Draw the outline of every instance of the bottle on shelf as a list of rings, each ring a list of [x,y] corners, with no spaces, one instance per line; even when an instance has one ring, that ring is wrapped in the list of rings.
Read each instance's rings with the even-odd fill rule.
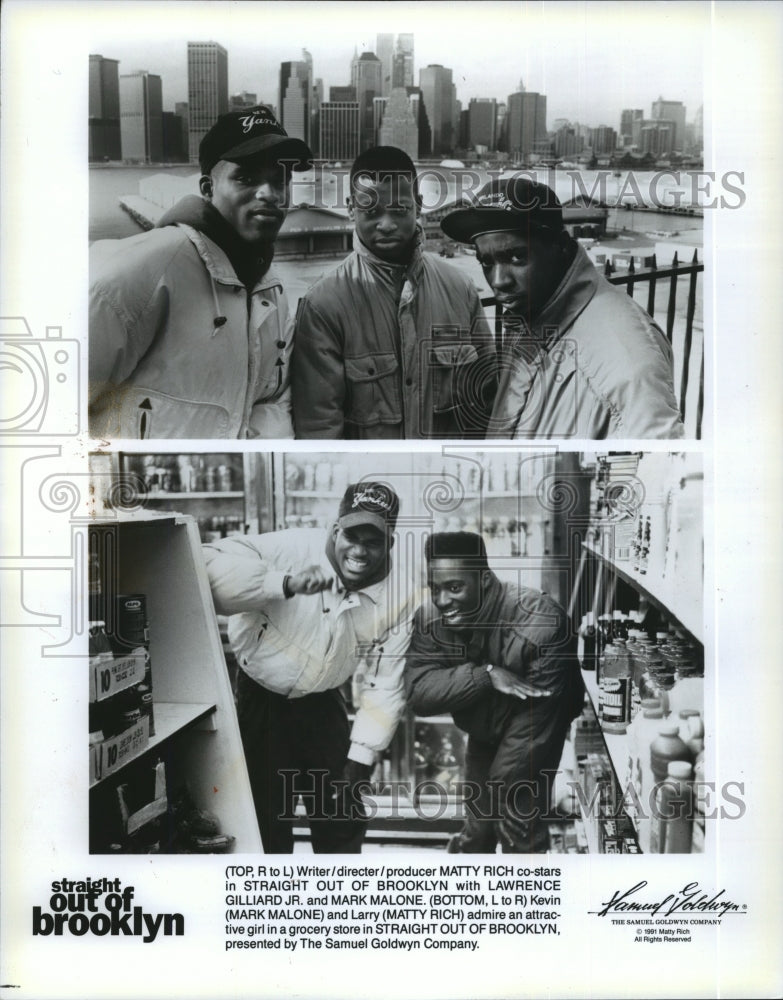
[[[630,659],[624,638],[613,636],[612,641],[606,648],[601,673],[599,696],[599,703],[602,728],[609,733],[625,733],[630,720],[631,690],[631,674]]]
[[[597,643],[595,616],[593,611],[589,611],[583,616],[581,628],[582,646],[582,669],[588,671],[596,671]]]
[[[679,726],[677,722],[668,722],[658,728],[658,734],[650,746],[650,764],[655,782],[661,782],[666,778],[669,764],[674,761],[683,761],[692,764],[692,755],[686,744],[679,736]]]
[[[669,762],[666,779],[660,786],[656,798],[656,809],[653,819],[651,841],[651,853],[692,853],[694,809],[693,774],[692,766],[688,761],[676,760]]]

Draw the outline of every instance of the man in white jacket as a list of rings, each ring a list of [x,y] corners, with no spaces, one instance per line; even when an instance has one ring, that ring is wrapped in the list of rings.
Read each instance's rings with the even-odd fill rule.
[[[358,853],[367,827],[357,787],[369,778],[377,754],[389,745],[404,707],[403,669],[416,603],[413,586],[401,580],[390,559],[400,499],[386,484],[365,482],[348,486],[332,529],[293,529],[252,536],[231,537],[203,547],[217,613],[230,615],[229,638],[240,668],[237,687],[238,717],[263,845],[267,854],[293,852],[292,817],[297,797],[301,794],[309,817],[313,850],[317,853]],[[340,687],[353,676],[356,715],[351,727]]]
[[[122,240],[98,241],[90,251],[90,430],[93,437],[150,438],[289,438],[293,436],[288,370],[293,343],[293,326],[282,284],[271,266],[275,240],[286,215],[291,170],[305,170],[312,155],[305,142],[288,136],[266,106],[259,106],[221,116],[199,145],[201,197],[189,196],[173,207],[151,231]]]

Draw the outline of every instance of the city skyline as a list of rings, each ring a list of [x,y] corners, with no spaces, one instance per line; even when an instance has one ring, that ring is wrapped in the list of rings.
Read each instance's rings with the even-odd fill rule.
[[[313,55],[313,79],[323,79],[325,94],[330,87],[349,84],[354,52],[376,52],[376,34],[410,32],[415,37],[414,82],[418,86],[420,69],[435,63],[451,69],[458,99],[465,109],[472,98],[490,98],[502,103],[524,83],[525,89],[547,95],[547,124],[562,118],[592,126],[607,125],[617,129],[623,108],[643,108],[646,116],[655,100],[683,101],[690,122],[703,102],[703,47],[708,38],[708,4],[678,4],[676,31],[663,5],[618,18],[616,5],[575,3],[529,8],[516,4],[486,3],[479,18],[474,4],[393,5],[393,21],[373,3],[362,7],[364,32],[354,30],[350,7],[326,3],[315,6],[308,4],[244,5],[229,18],[188,5],[193,17],[172,19],[171,4],[149,4],[164,38],[150,37],[150,26],[122,24],[122,30],[113,31],[114,10],[101,9],[89,37],[90,52],[120,61],[120,74],[143,70],[162,77],[164,110],[187,98],[187,42],[216,41],[228,50],[228,93],[251,91],[275,106],[281,62],[300,60],[303,47]],[[291,15],[294,9],[309,8],[313,17],[297,16],[296,23],[308,25],[307,33],[294,38]],[[508,41],[514,32],[501,33],[505,22],[524,28],[525,43]],[[263,12],[264,40],[248,42],[251,27]],[[448,12],[450,28],[433,24],[433,16]]]

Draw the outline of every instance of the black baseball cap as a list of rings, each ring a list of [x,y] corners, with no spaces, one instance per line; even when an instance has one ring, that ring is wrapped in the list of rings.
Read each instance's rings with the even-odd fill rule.
[[[258,105],[253,107],[222,115],[202,139],[199,148],[199,161],[202,174],[208,174],[219,160],[235,162],[269,153],[268,159],[276,162],[283,159],[298,161],[291,168],[296,171],[308,170],[314,154],[303,140],[289,137],[268,106]]]
[[[393,489],[384,483],[372,482],[362,482],[348,486],[339,507],[337,523],[342,528],[347,528],[362,524],[371,525],[385,534],[391,533],[394,529],[399,511],[399,498]]]
[[[508,231],[522,231],[526,233],[537,230],[554,234],[563,230],[563,216],[561,204],[552,189],[525,176],[516,175],[511,177],[492,180],[475,195],[471,204],[461,207],[444,217],[441,222],[441,228],[447,236],[458,242],[471,243],[477,236],[487,232]]]

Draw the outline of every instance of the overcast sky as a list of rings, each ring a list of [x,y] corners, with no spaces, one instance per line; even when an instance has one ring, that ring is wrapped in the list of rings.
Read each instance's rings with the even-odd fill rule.
[[[300,58],[303,47],[313,56],[314,76],[322,78],[326,87],[350,83],[350,61],[354,51],[374,50],[377,32],[413,32],[415,83],[420,68],[435,62],[451,68],[463,108],[471,97],[494,97],[502,101],[520,85],[547,95],[547,125],[562,117],[592,125],[607,124],[617,128],[622,107],[642,108],[649,116],[651,103],[659,97],[685,102],[689,121],[704,99],[704,75],[710,36],[709,3],[577,3],[422,2],[418,3],[254,3],[139,0],[89,5],[85,26],[90,52],[120,60],[120,73],[143,69],[162,76],[164,109],[173,110],[174,102],[187,99],[186,41],[217,41],[229,51],[229,93],[247,90],[276,105],[279,63]]]

